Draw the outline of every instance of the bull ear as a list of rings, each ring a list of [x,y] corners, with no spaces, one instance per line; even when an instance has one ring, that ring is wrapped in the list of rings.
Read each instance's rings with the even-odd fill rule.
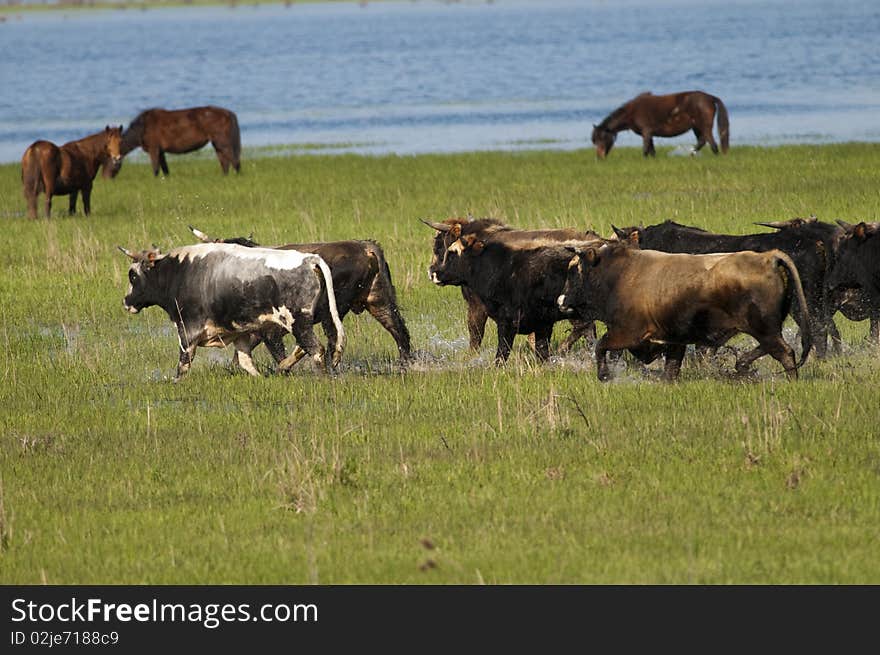
[[[592,266],[596,266],[600,260],[600,256],[596,248],[589,248],[584,252],[584,257],[588,263]]]
[[[625,242],[632,246],[639,247],[640,243],[640,234],[639,230],[633,230],[628,236],[625,240]]]
[[[418,219],[422,222],[428,226],[440,232],[449,232],[452,228],[449,224],[443,223],[427,221],[423,219]]]
[[[451,237],[457,239],[461,236],[461,223],[457,223],[450,227],[452,228],[449,231]]]
[[[853,228],[852,233],[855,238],[861,241],[866,239],[868,234],[868,227],[865,222],[861,222]]]

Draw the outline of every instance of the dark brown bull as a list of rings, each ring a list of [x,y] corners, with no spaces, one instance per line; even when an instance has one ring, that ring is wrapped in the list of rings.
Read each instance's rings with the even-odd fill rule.
[[[154,175],[158,175],[160,167],[164,175],[170,174],[164,154],[184,154],[200,149],[210,142],[214,148],[224,175],[228,173],[230,165],[236,172],[240,172],[241,137],[236,113],[213,105],[179,110],[151,109],[141,112],[130,124],[123,134],[123,156],[140,146],[149,155]]]
[[[442,222],[422,221],[437,231],[432,246],[432,261],[429,270],[437,266],[450,246],[463,235],[474,235],[477,240],[500,239],[508,243],[522,243],[546,240],[559,242],[573,240],[587,240],[599,238],[597,234],[591,231],[579,231],[573,228],[537,230],[519,230],[506,225],[499,220],[490,218],[476,219],[449,218]],[[462,295],[467,305],[467,324],[470,348],[475,351],[479,350],[484,336],[486,323],[489,317],[489,313],[485,305],[474,291],[466,286],[461,286]],[[559,346],[560,352],[566,352],[582,337],[592,340],[596,337],[595,324],[591,321],[584,322],[576,319],[571,321],[572,331]],[[529,339],[534,347],[534,335]]]
[[[737,370],[743,372],[758,358],[768,353],[781,363],[790,377],[795,378],[811,347],[806,303],[796,266],[782,251],[696,255],[672,254],[634,248],[619,242],[577,248],[570,262],[565,288],[557,301],[561,309],[575,311],[581,318],[602,320],[608,329],[596,346],[597,373],[600,380],[609,380],[606,352],[627,349],[643,362],[648,363],[665,354],[664,377],[669,380],[677,379],[687,344],[719,347],[740,331],[753,336],[760,345],[737,361]],[[793,349],[782,338],[782,326],[793,301],[798,305],[797,319],[802,331],[803,354],[796,365]]]
[[[729,122],[727,110],[721,99],[701,91],[691,91],[665,95],[655,96],[649,92],[643,93],[619,107],[594,127],[591,138],[599,159],[604,159],[612,149],[618,132],[630,129],[643,137],[643,155],[655,155],[653,137],[672,137],[692,129],[697,139],[693,152],[697,152],[708,142],[713,152],[717,154],[719,149],[712,132],[713,122],[717,113],[719,136],[723,154],[729,150]]]
[[[365,310],[379,322],[393,337],[397,345],[401,364],[405,364],[412,359],[410,335],[399,309],[390,271],[382,249],[377,242],[366,240],[351,240],[326,243],[290,244],[275,247],[282,250],[296,250],[301,252],[317,254],[326,261],[331,271],[339,315],[343,320],[349,311],[360,314]],[[262,337],[276,362],[282,361],[285,357],[282,331],[269,329],[263,333]],[[196,237],[203,242],[233,243],[254,248],[259,245],[249,238],[214,239],[202,232],[190,227]],[[335,329],[329,318],[319,311],[314,317],[314,322],[321,322],[328,339],[330,349],[334,347]],[[297,360],[303,355],[298,345],[294,353]],[[252,346],[258,345],[259,339]]]
[[[778,230],[774,232],[743,235],[719,234],[706,231],[700,228],[678,224],[671,220],[660,224],[644,227],[613,228],[618,239],[635,242],[642,249],[674,253],[701,254],[746,251],[764,252],[776,249],[783,251],[792,259],[797,267],[807,300],[811,324],[811,333],[817,356],[824,357],[826,353],[828,335],[836,333],[825,290],[825,278],[833,262],[835,243],[834,227],[827,224],[813,224],[799,228],[778,229],[788,223],[764,223]]]
[[[28,218],[37,219],[37,198],[40,193],[45,193],[45,214],[48,219],[51,213],[52,196],[69,195],[69,215],[75,214],[78,193],[82,192],[84,214],[90,215],[90,199],[93,183],[99,168],[103,166],[103,177],[114,178],[122,161],[121,144],[122,126],[112,128],[107,126],[105,130],[78,140],[66,143],[59,147],[49,141],[39,140],[30,145],[24,153],[21,161],[23,190],[27,204]]]

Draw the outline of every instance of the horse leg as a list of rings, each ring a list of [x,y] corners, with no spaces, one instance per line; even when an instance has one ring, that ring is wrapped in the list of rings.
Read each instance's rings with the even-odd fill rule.
[[[26,193],[27,209],[28,218],[33,219],[37,219],[38,215],[37,202],[37,198],[38,194],[31,192],[29,189]]]
[[[706,132],[706,139],[708,142],[713,153],[717,155],[719,152],[719,148],[716,142],[712,133],[711,124],[710,124],[709,128]]]
[[[147,151],[150,158],[154,177],[158,177],[160,162],[160,149],[156,146],[151,146]]]
[[[656,156],[652,135],[648,131],[643,134],[643,154],[645,157],[649,156]]]
[[[695,154],[706,144],[707,140],[699,128],[693,127],[693,132],[697,140],[696,144],[692,150],[692,154]]]
[[[215,141],[211,141],[212,145],[218,158],[223,174],[227,176],[232,158],[231,151]]]
[[[71,216],[76,213],[76,206],[78,191],[74,189],[69,195],[69,210],[68,214]],[[85,199],[85,193],[84,196]]]
[[[82,189],[83,207],[85,216],[90,216],[90,197],[92,189],[92,185],[90,184]]]
[[[165,156],[165,152],[161,150],[159,152],[159,163],[161,167],[162,171],[165,176],[169,175],[169,171]]]
[[[47,189],[46,196],[44,205],[46,218],[50,218],[51,212],[52,198],[52,194]]]

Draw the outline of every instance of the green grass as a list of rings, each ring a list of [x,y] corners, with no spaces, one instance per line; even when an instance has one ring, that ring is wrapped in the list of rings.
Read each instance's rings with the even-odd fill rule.
[[[679,384],[663,384],[631,367],[610,384],[600,384],[586,351],[538,366],[522,339],[505,369],[493,368],[494,327],[477,360],[465,348],[464,306],[457,289],[431,286],[426,273],[433,233],[416,219],[490,214],[522,227],[579,225],[608,234],[611,225],[650,224],[669,218],[726,232],[752,232],[752,222],[814,213],[823,219],[878,220],[880,145],[849,144],[809,147],[735,148],[725,157],[643,159],[636,149],[621,148],[600,164],[591,151],[469,154],[409,157],[310,156],[247,158],[241,176],[222,177],[216,160],[169,157],[170,178],[154,180],[148,166],[127,162],[116,181],[96,180],[91,218],[65,216],[66,198],[57,198],[53,220],[25,220],[18,165],[0,166],[0,215],[5,239],[0,254],[0,583],[880,583],[880,425],[878,352],[862,344],[868,326],[837,320],[849,347],[846,356],[805,365],[799,382],[787,383],[773,360],[760,364],[756,382],[733,382],[722,371],[687,360]],[[252,379],[230,368],[230,352],[201,349],[185,382],[172,385],[178,341],[158,307],[130,317],[122,308],[128,262],[115,245],[139,250],[155,242],[164,249],[190,242],[188,223],[215,235],[253,234],[262,243],[375,237],[385,250],[420,361],[408,373],[397,370],[393,340],[367,315],[346,318],[349,345],[339,376],[325,377],[303,362],[292,376]],[[260,351],[256,365],[268,371],[269,357]]]

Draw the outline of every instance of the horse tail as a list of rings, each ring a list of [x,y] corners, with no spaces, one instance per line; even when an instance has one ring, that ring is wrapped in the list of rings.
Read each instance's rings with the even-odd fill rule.
[[[22,170],[21,175],[23,187],[23,191],[26,199],[34,198],[40,193],[44,192],[45,188],[37,150],[37,142],[27,148],[21,160]]]
[[[713,96],[711,96],[716,106],[717,112],[717,122],[722,153],[727,153],[729,149],[729,119],[726,107],[720,98]]]
[[[813,341],[810,326],[810,316],[806,299],[798,271],[790,257],[781,251],[775,251],[775,258],[777,266],[785,269],[788,280],[788,294],[790,301],[795,300],[799,310],[792,313],[800,331],[802,350],[800,361],[796,364],[796,368],[800,368],[805,362],[813,345]]]
[[[230,112],[231,124],[231,132],[230,137],[233,156],[232,164],[237,173],[240,171],[241,138],[239,125],[236,114],[234,112]]]

